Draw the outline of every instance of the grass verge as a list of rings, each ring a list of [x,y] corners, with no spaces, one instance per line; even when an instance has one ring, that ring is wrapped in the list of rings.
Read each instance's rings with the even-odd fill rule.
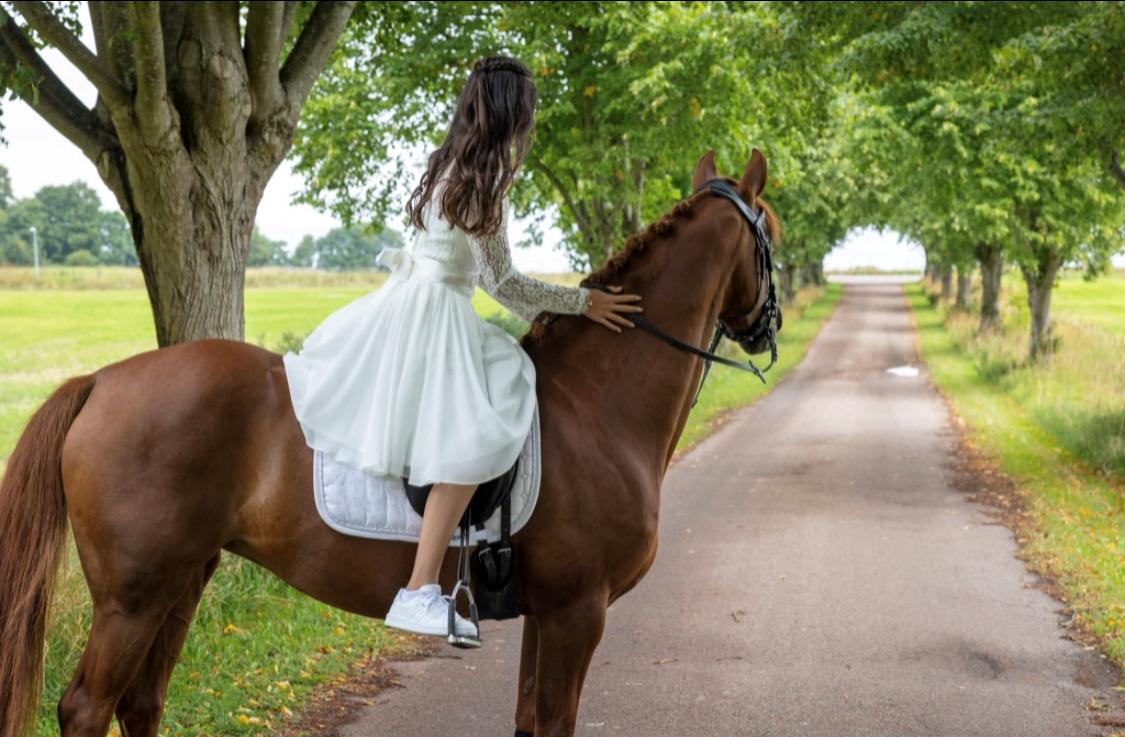
[[[1065,604],[1073,611],[1073,626],[1083,639],[1097,643],[1118,666],[1125,669],[1125,491],[1120,476],[1103,462],[1111,436],[1092,446],[1074,440],[1084,435],[1079,418],[1122,409],[1121,368],[1125,342],[1111,333],[1063,319],[1057,321],[1060,343],[1058,354],[1047,364],[1029,365],[1017,358],[1024,331],[1018,314],[1007,314],[1007,330],[992,336],[976,337],[971,316],[948,312],[932,303],[921,283],[904,287],[916,320],[920,350],[932,376],[968,429],[972,446],[1013,482],[1028,522],[1017,527],[1017,542],[1031,570],[1053,581]],[[1103,435],[1113,435],[1113,424],[1101,426]],[[1008,299],[1009,309],[1018,313],[1019,303]]]

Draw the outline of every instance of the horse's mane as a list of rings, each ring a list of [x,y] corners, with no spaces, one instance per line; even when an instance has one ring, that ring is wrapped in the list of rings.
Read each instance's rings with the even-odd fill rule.
[[[644,229],[628,237],[622,250],[610,258],[599,268],[582,279],[579,285],[606,284],[623,273],[636,257],[661,236],[671,231],[680,220],[693,212],[697,204],[706,194],[706,190],[701,190],[676,203],[670,211]],[[544,312],[537,316],[520,342],[525,347],[545,340],[550,334],[551,323],[555,320],[553,313]],[[757,201],[765,211],[771,242],[776,244],[781,234],[780,224],[771,207],[759,197]],[[737,188],[738,181],[729,177],[719,177]]]

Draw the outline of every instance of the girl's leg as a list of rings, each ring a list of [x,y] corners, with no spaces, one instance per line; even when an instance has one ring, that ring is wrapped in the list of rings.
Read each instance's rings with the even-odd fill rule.
[[[465,485],[441,483],[433,485],[426,503],[419,543],[412,574],[406,588],[413,591],[424,585],[438,582],[440,568],[453,534],[478,485]]]

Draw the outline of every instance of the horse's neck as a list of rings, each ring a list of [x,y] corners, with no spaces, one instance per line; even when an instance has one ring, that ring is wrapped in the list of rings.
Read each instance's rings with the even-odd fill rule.
[[[616,334],[583,318],[581,322],[571,319],[557,323],[545,345],[530,347],[538,370],[548,380],[540,383],[542,392],[554,387],[569,394],[568,401],[572,406],[586,403],[582,414],[603,424],[610,423],[621,431],[614,441],[626,447],[633,458],[642,458],[661,479],[684,427],[703,367],[702,359],[675,348],[639,328],[623,328],[624,334]],[[700,252],[699,240],[681,236],[681,243],[655,243],[629,263],[626,272],[609,281],[623,286],[623,293],[641,294],[645,318],[663,331],[686,342],[702,346],[710,339],[719,308],[720,294],[727,278],[725,257],[711,240],[709,253]]]

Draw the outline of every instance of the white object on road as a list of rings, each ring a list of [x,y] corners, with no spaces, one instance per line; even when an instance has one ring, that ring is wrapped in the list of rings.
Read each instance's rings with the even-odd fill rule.
[[[887,373],[891,374],[897,377],[916,377],[919,373],[918,367],[907,365],[905,366],[900,366],[887,369]]]

